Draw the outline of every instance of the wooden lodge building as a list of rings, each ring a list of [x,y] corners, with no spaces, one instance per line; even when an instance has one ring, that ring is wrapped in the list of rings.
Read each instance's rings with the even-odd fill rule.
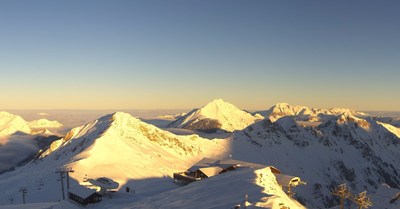
[[[102,199],[103,195],[97,192],[96,191],[96,190],[89,189],[83,186],[79,185],[80,186],[71,187],[68,191],[68,198],[79,203],[83,205],[91,204],[93,203],[100,202]]]

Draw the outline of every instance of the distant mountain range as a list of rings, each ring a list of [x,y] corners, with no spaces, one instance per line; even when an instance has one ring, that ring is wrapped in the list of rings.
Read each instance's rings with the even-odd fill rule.
[[[366,190],[375,202],[371,208],[394,208],[399,202],[392,197],[400,192],[396,188],[400,188],[400,129],[392,125],[379,121],[362,113],[347,109],[316,110],[297,106],[293,107],[285,103],[278,104],[270,109],[263,117],[251,115],[221,100],[215,100],[202,108],[194,110],[170,124],[170,127],[189,128],[200,130],[219,130],[233,133],[227,138],[210,140],[196,135],[176,135],[135,118],[128,114],[120,112],[104,116],[87,124],[74,128],[63,138],[52,143],[49,148],[38,153],[36,159],[12,171],[0,175],[0,204],[8,203],[10,198],[15,198],[16,203],[20,187],[28,187],[30,202],[58,201],[61,197],[60,186],[55,184],[57,177],[55,173],[56,168],[69,167],[73,169],[71,185],[85,184],[84,179],[104,176],[119,182],[121,192],[127,186],[136,190],[142,199],[127,199],[112,207],[123,207],[127,208],[159,206],[189,206],[207,208],[216,208],[243,202],[233,195],[217,188],[248,190],[251,194],[264,199],[264,206],[277,209],[281,206],[266,205],[274,196],[269,195],[267,186],[263,189],[245,186],[244,182],[255,182],[260,180],[259,176],[254,180],[248,179],[255,171],[231,172],[190,184],[186,187],[180,188],[171,182],[173,173],[186,170],[204,157],[221,159],[228,158],[230,154],[234,159],[276,167],[284,173],[299,177],[308,184],[296,187],[294,199],[309,208],[328,208],[339,204],[339,199],[330,194],[338,184],[346,183],[353,193],[357,194]],[[309,117],[318,118],[319,126],[299,126],[298,120]],[[289,205],[295,204],[282,192],[278,192],[284,204]],[[206,191],[213,188],[219,192],[213,193]],[[235,187],[235,179],[241,179],[240,183]],[[64,207],[68,203],[61,201],[60,208]],[[196,199],[189,197],[197,193]],[[281,189],[273,187],[273,191]]]
[[[322,122],[329,119],[333,116],[336,116],[344,113],[348,113],[357,116],[366,116],[369,114],[361,112],[358,112],[354,110],[346,108],[340,108],[322,109],[310,108],[303,106],[292,106],[287,103],[278,103],[270,108],[269,110],[256,112],[253,114],[259,114],[263,116],[268,118],[273,121],[285,116],[293,116],[296,121],[318,122]]]
[[[0,115],[0,135],[9,135],[13,134],[17,132],[21,132],[26,134],[49,133],[49,131],[45,128],[49,128],[60,127],[63,125],[57,121],[50,121],[46,119],[42,119],[36,120],[29,122],[25,121],[21,116],[11,114],[7,112],[1,110]]]
[[[176,118],[176,120],[169,124],[168,127],[173,128],[191,129],[210,132],[221,131],[232,132],[236,130],[241,130],[252,124],[265,118],[268,118],[273,121],[285,116],[293,116],[296,121],[322,122],[340,114],[347,113],[357,116],[367,116],[369,114],[345,108],[318,109],[305,107],[306,106],[292,106],[286,103],[279,103],[275,105],[268,110],[251,113],[239,109],[232,104],[225,102],[221,99],[217,99],[198,109],[194,109],[186,114],[180,114],[173,116],[160,116],[160,118]]]

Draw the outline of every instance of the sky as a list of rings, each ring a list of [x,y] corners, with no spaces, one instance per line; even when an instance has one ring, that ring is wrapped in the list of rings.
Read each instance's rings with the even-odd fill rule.
[[[259,0],[247,1],[229,0],[210,1],[163,0],[109,1],[100,0],[42,1],[5,0],[0,3],[0,110],[13,109],[189,109],[201,107],[215,99],[220,98],[242,109],[253,110],[265,110],[280,102],[318,108],[344,107],[364,111],[400,111],[399,81],[400,75],[400,2],[392,0],[380,1],[363,0],[347,1],[342,0],[334,1],[309,0],[301,1],[273,1]]]

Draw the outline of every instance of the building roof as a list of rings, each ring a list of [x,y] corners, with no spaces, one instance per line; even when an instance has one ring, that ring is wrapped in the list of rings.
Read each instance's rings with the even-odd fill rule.
[[[190,168],[189,167],[188,171],[192,171],[193,172],[199,170],[201,168],[212,167],[216,165],[216,161],[217,161],[216,159],[208,158],[204,158],[198,162]]]
[[[223,169],[223,168],[216,166],[212,167],[202,168],[198,169],[208,177],[214,176],[219,174]]]
[[[77,186],[71,187],[68,191],[68,192],[76,195],[82,198],[82,199],[86,199],[87,198],[93,194],[96,193],[100,195],[102,194],[97,193],[96,190],[86,188],[86,187],[79,185]]]
[[[266,167],[271,167],[272,172],[275,173],[280,173],[280,171],[274,167],[272,166],[251,163],[243,161],[228,159],[230,160],[221,160],[210,158],[204,158],[190,168],[187,170],[193,172],[200,169],[204,169],[205,168],[218,166],[219,167],[225,169],[232,166],[246,168],[261,167],[259,168]]]
[[[88,179],[88,181],[92,184],[100,187],[106,189],[115,189],[119,187],[119,183],[114,181],[111,179],[104,177],[100,177],[102,178],[92,179]]]
[[[300,180],[300,178],[298,177],[288,175],[280,174],[274,174],[276,177],[276,181],[277,179],[278,184],[286,187],[293,186],[297,186],[299,184]]]
[[[255,167],[268,167],[267,165],[257,164],[243,161],[235,160],[223,160],[223,161],[219,163],[225,165],[234,165],[238,167],[252,168]]]

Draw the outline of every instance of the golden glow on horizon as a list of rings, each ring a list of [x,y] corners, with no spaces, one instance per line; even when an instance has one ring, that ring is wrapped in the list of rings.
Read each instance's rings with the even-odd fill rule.
[[[9,110],[13,109],[20,110],[72,109],[103,110],[109,109],[111,110],[138,109],[190,109],[199,108],[216,99],[209,97],[197,97],[193,98],[187,97],[182,97],[174,99],[168,95],[155,97],[151,97],[144,99],[134,99],[137,97],[127,97],[105,96],[104,100],[101,95],[92,96],[79,95],[72,97],[63,97],[57,98],[48,96],[45,98],[31,96],[27,98],[19,97],[21,98],[8,99],[0,104],[0,110]],[[267,97],[259,98],[243,98],[236,97],[232,98],[222,98],[223,100],[232,104],[240,109],[249,110],[266,110],[278,103],[285,102],[292,106],[297,105],[312,108],[319,108],[328,109],[336,107],[353,109],[359,111],[399,111],[398,105],[391,103],[382,105],[379,101],[373,101],[365,98],[368,102],[360,100],[348,100],[336,101],[332,98],[324,97],[314,101],[309,101],[306,99],[297,98],[287,99],[277,98],[273,101]]]

